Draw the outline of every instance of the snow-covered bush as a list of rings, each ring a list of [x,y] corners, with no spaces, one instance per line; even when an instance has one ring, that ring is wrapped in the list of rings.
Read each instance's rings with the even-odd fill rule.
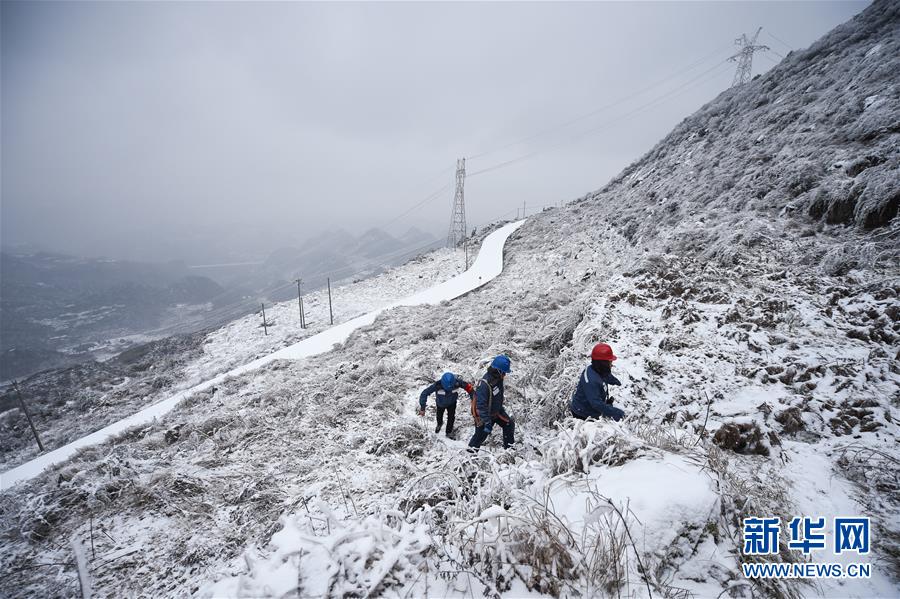
[[[280,530],[274,534],[267,547],[260,550],[248,550],[244,555],[246,572],[224,578],[200,590],[200,597],[310,596],[319,597],[370,597],[400,591],[413,585],[421,578],[426,556],[431,549],[432,539],[422,514],[411,522],[400,512],[387,512],[360,520],[343,520],[334,515],[324,504],[319,503],[314,506],[322,516],[315,518],[306,512],[282,517]]]
[[[639,442],[632,437],[626,429],[610,421],[583,421],[571,418],[558,423],[559,434],[541,446],[542,461],[553,475],[569,472],[589,473],[593,465],[619,466],[647,452]]]

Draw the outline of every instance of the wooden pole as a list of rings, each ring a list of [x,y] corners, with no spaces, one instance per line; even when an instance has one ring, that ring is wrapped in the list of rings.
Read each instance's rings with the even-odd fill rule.
[[[332,326],[333,324],[333,319],[332,298],[330,284],[330,276],[327,280],[328,288],[329,306],[330,322]]]
[[[17,394],[20,404],[22,410],[25,415],[33,434],[41,452],[45,451],[44,447],[40,439],[31,417],[27,409],[16,381],[13,381],[13,386]]]
[[[306,328],[305,316],[303,306],[302,296],[301,291],[301,287],[302,279],[297,279],[298,293],[298,301],[300,316],[301,330]]]
[[[300,300],[301,322],[301,326],[303,329],[307,328],[307,324],[305,318],[305,309],[304,311],[302,296]]]
[[[263,323],[265,335],[267,335],[267,325],[265,313],[264,308],[264,303],[262,303],[262,313]]]

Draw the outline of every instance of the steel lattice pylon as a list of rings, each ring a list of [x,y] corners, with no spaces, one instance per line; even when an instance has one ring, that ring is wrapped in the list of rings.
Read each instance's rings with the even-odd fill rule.
[[[745,34],[735,40],[736,45],[741,46],[741,50],[730,58],[729,61],[737,61],[738,63],[732,85],[734,87],[749,82],[752,75],[752,64],[753,52],[761,50],[768,50],[769,48],[764,45],[756,45],[756,40],[762,28],[761,26],[757,31],[752,40],[749,40]]]
[[[464,195],[465,167],[465,157],[457,160],[456,182],[456,186],[450,230],[448,236],[448,247],[455,247],[463,241],[466,237],[466,225]]]

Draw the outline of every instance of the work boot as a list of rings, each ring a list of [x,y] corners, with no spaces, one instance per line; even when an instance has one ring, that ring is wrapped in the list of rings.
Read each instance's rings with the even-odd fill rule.
[[[439,422],[436,427],[435,429],[435,433],[439,433],[440,432],[443,425],[444,424]]]
[[[456,430],[455,428],[446,431],[446,437],[450,439],[456,439]]]

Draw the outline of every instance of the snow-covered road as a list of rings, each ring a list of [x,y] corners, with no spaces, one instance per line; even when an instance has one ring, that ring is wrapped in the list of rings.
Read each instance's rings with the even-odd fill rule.
[[[242,375],[277,360],[296,360],[330,351],[335,344],[345,341],[353,331],[374,322],[379,314],[394,307],[433,304],[459,297],[485,284],[500,274],[503,269],[503,249],[507,238],[526,221],[522,220],[505,225],[485,238],[476,260],[467,271],[444,282],[335,326],[299,342],[222,374],[150,406],[130,416],[93,433],[38,457],[0,475],[0,489],[6,489],[19,482],[33,478],[49,467],[68,459],[80,449],[102,442],[132,427],[147,423],[166,414],[187,397],[215,386],[228,378]]]

